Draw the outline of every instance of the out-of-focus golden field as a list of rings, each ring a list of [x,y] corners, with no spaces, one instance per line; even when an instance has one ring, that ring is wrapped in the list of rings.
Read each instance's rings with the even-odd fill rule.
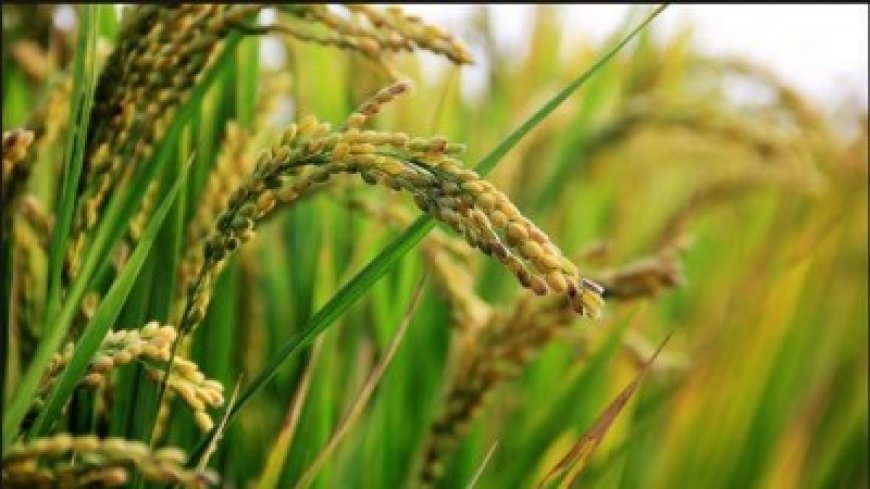
[[[474,32],[448,34],[394,10],[295,5],[279,7],[270,28],[255,28],[256,6],[127,7],[121,20],[112,6],[77,6],[73,30],[53,24],[56,6],[3,5],[3,30],[3,482],[11,487],[337,487],[856,488],[868,485],[868,118],[865,106],[833,117],[761,65],[699,54],[689,30],[665,42],[654,39],[655,19],[606,63],[594,64],[647,15],[637,8],[603,44],[578,43],[561,59],[563,31],[553,8],[537,7],[529,44],[521,55],[496,46],[486,8],[477,11]],[[487,88],[473,98],[460,91],[471,42],[487,57]],[[552,112],[535,112],[592,66],[591,75]],[[280,63],[261,64],[263,41],[280,47]],[[733,97],[733,83],[752,87],[752,101]],[[435,78],[423,76],[426,62],[445,66]],[[435,218],[412,225],[422,211]],[[523,138],[513,132],[530,120]]]

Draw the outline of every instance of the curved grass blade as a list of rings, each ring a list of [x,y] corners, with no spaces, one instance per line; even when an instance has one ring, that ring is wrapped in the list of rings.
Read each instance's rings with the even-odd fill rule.
[[[550,471],[535,487],[539,488],[548,487],[559,480],[559,487],[573,487],[586,462],[601,442],[616,418],[636,391],[644,377],[664,347],[672,336],[668,335],[662,342],[655,352],[644,364],[631,383],[623,389],[620,393],[608,406],[571,449]],[[570,482],[565,486],[561,481],[573,472]]]
[[[86,371],[92,358],[117,318],[127,297],[135,282],[140,270],[175,199],[185,182],[185,178],[180,178],[165,198],[149,223],[143,236],[116,280],[97,309],[92,319],[86,327],[72,358],[39,414],[32,429],[27,433],[26,438],[31,439],[36,436],[46,434],[72,393],[80,379]]]
[[[81,10],[79,31],[73,70],[73,96],[70,102],[71,129],[67,134],[64,148],[65,162],[62,171],[62,183],[56,208],[57,222],[54,229],[49,256],[49,261],[45,321],[48,335],[56,326],[52,321],[48,321],[60,307],[61,276],[67,241],[76,205],[77,189],[83,165],[84,153],[96,80],[98,75],[95,46],[100,10],[96,5],[83,5]]]
[[[96,5],[82,5],[73,64],[73,84],[70,105],[71,128],[66,137],[60,190],[56,210],[57,219],[49,251],[45,314],[43,323],[45,328],[44,337],[40,343],[31,365],[22,377],[5,413],[3,421],[3,448],[7,447],[17,433],[17,429],[36,390],[39,379],[66,332],[62,326],[52,319],[60,309],[61,275],[65,250],[75,208],[78,182],[82,171],[84,151],[97,73],[95,48],[99,11]]]
[[[51,314],[51,306],[45,322],[54,326],[40,342],[32,364],[26,371],[4,418],[4,446],[10,442],[15,433],[38,386],[39,381],[52,356],[58,349],[74,317],[78,306],[92,279],[109,253],[122,237],[130,219],[138,209],[138,205],[150,182],[169,158],[174,144],[185,124],[199,106],[207,90],[231,60],[236,46],[244,34],[233,31],[227,38],[223,50],[197,86],[192,91],[187,101],[181,104],[166,136],[159,143],[151,159],[143,163],[132,180],[133,184],[128,192],[114,195],[110,202],[86,254],[80,272],[67,295],[63,309],[58,305],[54,308],[55,314]],[[60,248],[57,286],[59,291],[59,275],[64,249]]]
[[[512,133],[494,150],[481,161],[475,169],[479,174],[484,175],[491,171],[500,160],[529,132],[542,121],[574,92],[607,63],[633,38],[668,6],[666,4],[662,4],[649,13],[642,22],[598,59],[595,63],[582,74],[546,103],[518,128]]]
[[[436,224],[430,215],[422,215],[398,237],[383,250],[329,300],[307,324],[303,332],[284,345],[259,376],[246,387],[230,414],[230,420],[246,405],[248,400],[272,378],[283,363],[311,343],[314,338],[327,328],[364,294],[379,279],[398,264],[399,260],[423,238]],[[588,69],[552,98],[507,137],[474,168],[482,176],[490,172],[495,166],[515,145],[603,66],[626,44],[667,7],[666,3],[656,8],[635,28],[620,41],[609,49]],[[213,430],[198,446],[187,464],[195,463],[205,445],[213,435]]]
[[[500,481],[523,481],[525,486],[531,487],[534,481],[525,467],[534,466],[554,437],[566,429],[566,412],[570,412],[574,406],[599,402],[604,394],[598,394],[606,385],[606,369],[620,346],[626,330],[630,329],[638,316],[635,309],[613,327],[602,344],[583,362],[581,370],[567,378],[560,395],[539,411],[538,415],[529,419],[527,429],[516,438],[522,440],[523,453],[517,456],[514,464],[499,472]],[[594,419],[595,413],[580,412],[570,417],[570,423],[577,428],[588,426]],[[508,437],[505,444],[517,443]]]

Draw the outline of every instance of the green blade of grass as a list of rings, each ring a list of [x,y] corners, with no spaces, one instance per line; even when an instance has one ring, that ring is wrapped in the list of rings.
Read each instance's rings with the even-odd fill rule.
[[[185,181],[181,177],[165,198],[153,217],[141,239],[120,274],[95,312],[76,348],[73,356],[41,410],[31,430],[27,433],[26,438],[31,439],[36,436],[46,434],[87,369],[93,356],[99,348],[107,333],[116,320],[129,293],[167,215]]]
[[[647,25],[666,8],[668,4],[664,4],[657,7],[647,15],[645,19],[622,39],[614,45],[589,68],[582,74],[546,103],[509,136],[492,152],[483,159],[476,168],[481,175],[485,175],[494,168],[498,161],[502,159],[514,145],[536,126],[609,61],[632,39]]]
[[[187,101],[180,106],[166,137],[160,141],[151,159],[143,163],[132,180],[133,184],[128,192],[117,194],[112,198],[82,264],[82,268],[67,295],[63,309],[57,303],[55,308],[56,314],[51,314],[51,305],[45,324],[54,325],[40,342],[33,362],[26,372],[4,418],[4,446],[12,439],[38,386],[39,381],[52,356],[58,349],[76,313],[79,304],[86,291],[91,279],[124,233],[131,217],[138,211],[139,204],[151,180],[168,159],[184,125],[198,107],[208,88],[231,59],[236,46],[244,35],[239,32],[233,32],[227,37],[224,49],[199,83],[192,91]],[[65,250],[62,246],[58,251],[57,268],[58,278],[55,286],[59,292],[59,279]]]
[[[150,290],[144,320],[149,321],[155,320],[163,323],[168,322],[173,294],[179,256],[182,248],[183,236],[183,220],[186,189],[188,185],[188,173],[184,170],[191,167],[195,157],[185,143],[189,137],[179,143],[177,160],[180,164],[168,166],[164,172],[161,185],[170,192],[178,183],[182,185],[180,192],[165,222],[158,233],[157,242],[153,248],[151,259],[157,264],[151,274],[151,280],[160,286]],[[134,384],[140,386],[140,402],[136,403],[130,412],[134,419],[131,427],[134,438],[150,444],[153,424],[160,406],[155,405],[157,389],[150,383],[145,382],[144,370],[140,368],[136,372]],[[142,487],[142,479],[137,477],[135,487]]]
[[[82,6],[79,29],[73,64],[73,83],[70,110],[72,123],[65,142],[61,184],[56,210],[57,222],[54,228],[48,259],[48,273],[44,319],[45,333],[31,365],[22,377],[5,413],[3,423],[3,445],[4,449],[14,439],[19,425],[34,394],[43,371],[65,335],[65,329],[55,321],[51,320],[60,309],[61,276],[68,237],[76,204],[76,192],[83,165],[84,150],[97,72],[95,56],[96,28],[99,22],[99,9],[93,5]]]
[[[97,74],[95,55],[96,35],[100,10],[94,5],[82,6],[73,72],[73,96],[70,101],[71,129],[67,134],[64,149],[64,164],[62,170],[61,187],[56,208],[57,222],[54,229],[49,256],[49,261],[45,316],[43,323],[47,326],[46,335],[58,327],[52,319],[60,308],[61,277],[66,247],[76,205],[77,189],[83,165],[84,153]]]
[[[244,406],[249,398],[273,376],[284,361],[308,345],[370,288],[374,281],[372,277],[378,278],[384,274],[421,239],[425,232],[434,227],[434,221],[420,218],[402,235],[416,237],[419,233],[419,239],[395,240],[359,273],[350,280],[309,322],[305,330],[295,338],[283,346],[264,370],[243,392],[230,415],[232,417]]]
[[[576,169],[585,162],[585,153],[590,135],[589,130],[590,124],[606,98],[606,91],[613,87],[612,78],[602,74],[587,86],[585,96],[574,119],[565,132],[563,138],[563,143],[565,150],[561,151],[551,168],[549,177],[544,183],[534,202],[535,208],[540,209],[546,208],[555,202],[559,194],[565,187],[564,183],[572,171]],[[618,33],[626,31],[638,16],[636,11],[633,7],[627,12],[616,33],[609,37],[605,44],[616,42]],[[610,65],[607,70],[613,70],[615,65]]]
[[[414,247],[434,226],[435,222],[430,215],[422,215],[408,228],[382,251],[330,299],[307,324],[303,332],[284,345],[258,377],[244,389],[229,415],[229,421],[247,404],[248,400],[270,380],[285,361],[310,344],[314,338],[328,327],[371,288],[372,284],[394,267],[408,251]],[[481,175],[486,175],[516,144],[613,57],[628,42],[666,8],[665,4],[656,8],[634,29],[619,42],[606,51],[593,65],[552,98],[507,137],[476,166],[475,170]],[[213,435],[213,431],[202,440],[188,462],[194,465],[201,452]]]
[[[149,289],[148,300],[144,321],[154,320],[164,323],[169,322],[170,308],[173,295],[178,262],[183,240],[184,208],[186,192],[188,185],[188,170],[195,159],[189,148],[190,125],[184,132],[176,148],[178,164],[168,166],[163,173],[161,185],[167,193],[172,191],[175,186],[182,185],[165,222],[158,231],[157,242],[154,246],[149,259],[158,265],[153,267],[149,278],[159,287]],[[134,371],[133,384],[138,387],[137,400],[128,412],[133,419],[127,422],[132,438],[150,444],[154,423],[160,406],[155,404],[158,391],[152,383],[146,382],[144,369],[140,366]],[[138,474],[134,480],[133,488],[143,488],[143,478]]]

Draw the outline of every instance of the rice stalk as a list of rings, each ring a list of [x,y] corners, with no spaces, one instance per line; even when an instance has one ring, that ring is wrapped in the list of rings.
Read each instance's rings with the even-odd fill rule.
[[[153,451],[143,443],[116,438],[99,438],[93,435],[73,436],[63,433],[51,437],[39,438],[12,446],[4,454],[2,464],[2,479],[5,487],[24,488],[119,486],[129,482],[132,470],[143,475],[146,481],[154,483],[179,484],[184,488],[197,489],[217,484],[219,479],[213,471],[189,471],[182,466],[186,455],[178,448],[165,448]],[[69,463],[69,456],[75,456],[75,463]]]
[[[388,54],[404,51],[412,53],[416,49],[424,49],[444,56],[457,65],[472,63],[470,52],[448,33],[439,27],[425,23],[418,17],[405,14],[400,7],[391,6],[383,10],[360,4],[343,4],[344,8],[353,15],[348,17],[339,15],[326,5],[298,5],[280,5],[280,11],[301,22],[286,22],[263,29],[280,32],[301,40],[358,52],[385,68],[393,79],[401,77],[388,61]]]
[[[90,363],[87,371],[78,386],[90,388],[107,387],[110,374],[116,369],[135,361],[145,365],[147,378],[159,383],[168,365],[171,345],[177,336],[176,328],[168,325],[162,326],[155,322],[151,322],[140,329],[109,331]],[[195,363],[187,359],[178,357],[172,362],[169,378],[168,387],[191,408],[197,425],[204,431],[211,429],[213,423],[206,409],[220,407],[224,402],[223,387],[219,382],[206,378]],[[43,399],[52,388],[72,358],[75,348],[72,343],[68,343],[62,352],[55,355],[41,382],[31,409],[37,412],[43,403]]]
[[[72,243],[66,257],[66,275],[68,282],[77,275],[86,235],[95,225],[106,196],[118,182],[151,156],[157,141],[164,137],[177,109],[189,96],[193,87],[219,50],[221,41],[229,34],[233,25],[260,9],[255,5],[234,6],[224,5],[185,5],[177,7],[137,6],[128,10],[121,28],[121,42],[109,57],[98,81],[95,96],[96,103],[91,114],[92,127],[88,134],[84,171],[80,182],[81,204],[78,208],[72,232]]]
[[[266,217],[278,203],[292,204],[302,195],[340,173],[358,173],[366,183],[410,193],[419,208],[446,223],[482,252],[493,255],[515,274],[520,283],[541,296],[549,293],[566,294],[575,312],[597,317],[602,304],[599,291],[592,282],[580,280],[576,269],[540,229],[525,218],[506,196],[471,170],[465,169],[453,156],[464,148],[441,137],[412,139],[408,134],[360,130],[355,126],[366,121],[381,99],[390,100],[395,89],[389,88],[349,118],[346,130],[332,131],[329,124],[308,115],[299,125],[291,124],[271,147],[259,156],[253,173],[232,194],[204,248],[205,262],[188,291],[188,298],[181,324],[181,333],[186,333],[202,320],[210,298],[209,285],[220,271],[228,255],[253,236],[256,223]],[[286,176],[300,176],[286,183]]]

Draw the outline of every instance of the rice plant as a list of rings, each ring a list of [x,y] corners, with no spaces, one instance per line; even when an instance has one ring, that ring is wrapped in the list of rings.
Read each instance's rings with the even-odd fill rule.
[[[3,487],[808,487],[867,486],[867,108],[833,119],[762,65],[699,54],[688,31],[665,42],[650,35],[666,7],[634,10],[607,40],[573,45],[567,58],[560,54],[564,36],[553,7],[537,7],[527,53],[508,52],[495,43],[488,8],[477,10],[473,32],[453,33],[393,6],[331,5],[3,5],[2,317]],[[486,56],[487,89],[472,98],[461,93],[464,68]],[[734,98],[728,86],[737,77],[770,95],[750,104]],[[72,26],[56,21],[72,13]]]

